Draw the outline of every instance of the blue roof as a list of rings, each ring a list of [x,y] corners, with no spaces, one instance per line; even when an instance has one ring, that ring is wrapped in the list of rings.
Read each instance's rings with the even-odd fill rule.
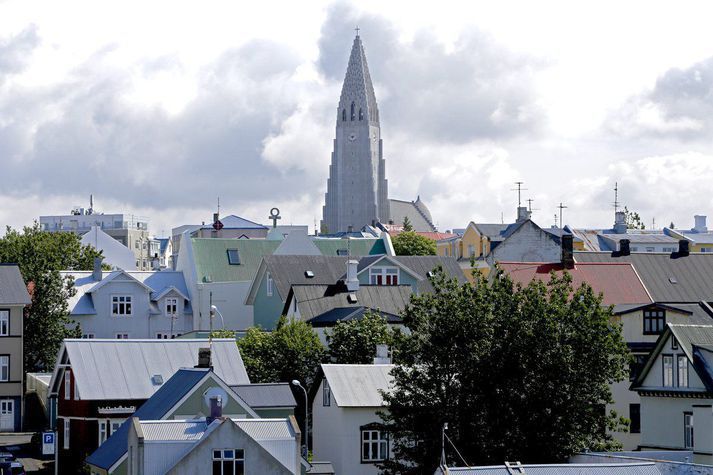
[[[166,251],[170,238],[158,238],[159,243],[160,247],[160,252],[163,253]]]
[[[159,420],[199,382],[210,370],[204,369],[180,369],[149,399],[134,413],[132,417],[137,417],[141,420]],[[128,433],[132,418],[129,418],[95,451],[86,459],[87,463],[107,471],[128,451]]]

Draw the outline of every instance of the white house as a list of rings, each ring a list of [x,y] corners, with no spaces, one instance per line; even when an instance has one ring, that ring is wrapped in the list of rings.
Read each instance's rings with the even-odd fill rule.
[[[331,461],[336,474],[379,474],[377,463],[382,462],[393,455],[388,434],[383,430],[381,418],[376,413],[384,408],[381,390],[387,391],[391,388],[393,377],[389,374],[395,365],[387,364],[360,365],[356,364],[322,364],[323,377],[312,402],[313,431],[312,438],[313,444],[312,449],[316,458]]]

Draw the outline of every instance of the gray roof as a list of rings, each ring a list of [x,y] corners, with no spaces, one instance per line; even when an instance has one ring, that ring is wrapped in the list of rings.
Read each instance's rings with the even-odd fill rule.
[[[530,475],[662,475],[654,462],[647,463],[593,464],[557,464],[535,465],[522,465],[525,474]],[[509,469],[504,465],[497,465],[495,466],[488,466],[464,468],[458,467],[448,468],[448,474],[473,475],[510,475],[514,473],[521,473],[515,468]],[[444,473],[438,470],[437,474]]]
[[[253,409],[278,408],[294,408],[296,403],[291,389],[289,383],[263,383],[259,384],[235,385],[230,387]]]
[[[18,266],[15,264],[0,264],[0,305],[4,304],[9,305],[27,305],[31,303],[31,300]]]
[[[713,253],[693,253],[685,257],[679,257],[666,253],[632,253],[627,256],[617,256],[607,252],[575,252],[575,261],[580,262],[631,262],[655,302],[663,302],[694,303],[713,300]]]
[[[499,241],[503,239],[502,233],[508,228],[509,224],[501,223],[474,223],[474,225],[481,235],[485,235],[487,237],[492,241]]]
[[[432,220],[431,214],[426,205],[419,198],[415,201],[407,201],[392,199],[389,200],[390,212],[391,219],[394,224],[402,224],[405,217],[408,217],[415,231],[424,232],[434,232],[437,230]]]
[[[670,244],[676,248],[679,240],[670,236],[664,234],[644,233],[624,233],[620,234],[603,232],[598,235],[603,238],[618,242],[623,239],[628,239],[633,244],[644,244],[648,243],[655,244]]]
[[[428,292],[432,292],[433,288],[428,279],[428,273],[434,270],[436,267],[441,266],[446,274],[462,283],[468,282],[463,272],[458,263],[457,259],[453,257],[437,256],[385,256],[384,258],[398,263],[413,271],[422,278],[418,285],[418,293]],[[372,256],[364,259],[374,258]],[[361,272],[361,268],[357,271]]]
[[[683,234],[686,238],[690,239],[693,243],[698,244],[713,244],[713,232],[701,233],[689,230],[684,231],[676,229],[672,231]]]
[[[264,263],[273,280],[273,284],[282,298],[287,299],[291,285],[303,285],[334,284],[346,273],[348,256],[308,256],[272,255],[264,257]],[[309,279],[304,273],[309,270],[315,275]]]
[[[388,391],[391,387],[393,379],[390,373],[395,365],[369,364],[322,364],[321,367],[335,401],[339,407],[381,407],[383,403],[383,398],[380,391]]]
[[[192,340],[186,339],[158,340],[65,339],[60,350],[58,363],[69,363],[75,376],[81,400],[138,400],[150,398],[161,386],[152,383],[153,375],[161,375],[164,381],[168,381],[180,368],[194,367],[198,362],[198,349],[208,347],[208,340]],[[212,363],[216,374],[228,385],[249,384],[250,382],[241,357],[234,339],[213,339],[212,344]],[[51,391],[55,392],[59,390],[58,383],[62,375],[62,368],[58,364],[52,376]]]
[[[364,307],[375,310],[379,310],[392,315],[400,315],[410,300],[411,292],[410,286],[406,285],[392,286],[383,286],[361,285],[356,292],[348,292],[345,286],[327,285],[296,285],[292,287],[293,297],[297,299],[297,303],[301,319],[307,321],[338,308],[349,308],[353,309]],[[358,300],[354,303],[350,303],[347,298],[349,294],[355,294]]]
[[[664,304],[620,304],[614,306],[614,314],[624,314],[650,307],[659,307],[688,314],[687,324],[713,325],[713,309],[707,302],[700,302],[698,303],[686,303]]]

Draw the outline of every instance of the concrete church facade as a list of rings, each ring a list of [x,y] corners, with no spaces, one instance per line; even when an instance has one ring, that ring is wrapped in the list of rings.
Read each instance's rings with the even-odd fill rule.
[[[322,232],[333,233],[351,230],[357,231],[365,226],[378,223],[391,224],[401,224],[404,216],[392,216],[392,204],[388,197],[388,190],[378,108],[361,38],[358,33],[354,40],[337,111],[336,134],[323,210]],[[435,227],[431,221],[430,213],[420,199],[415,202],[396,201],[400,208],[397,214],[409,215],[416,231],[436,231]],[[405,203],[409,209],[406,214],[402,208]]]

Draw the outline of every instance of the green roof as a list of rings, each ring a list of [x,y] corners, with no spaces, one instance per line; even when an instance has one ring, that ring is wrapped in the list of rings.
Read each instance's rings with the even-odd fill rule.
[[[348,249],[351,256],[362,256],[386,254],[386,249],[383,240],[376,238],[372,239],[368,238],[363,238],[359,239],[315,239],[313,242],[319,250],[324,256],[336,256],[339,249]]]
[[[281,242],[261,239],[231,239],[209,238],[193,238],[192,241],[195,259],[195,263],[198,282],[221,282],[252,281],[264,255],[272,255]],[[240,265],[231,265],[228,260],[228,249],[238,249]]]

